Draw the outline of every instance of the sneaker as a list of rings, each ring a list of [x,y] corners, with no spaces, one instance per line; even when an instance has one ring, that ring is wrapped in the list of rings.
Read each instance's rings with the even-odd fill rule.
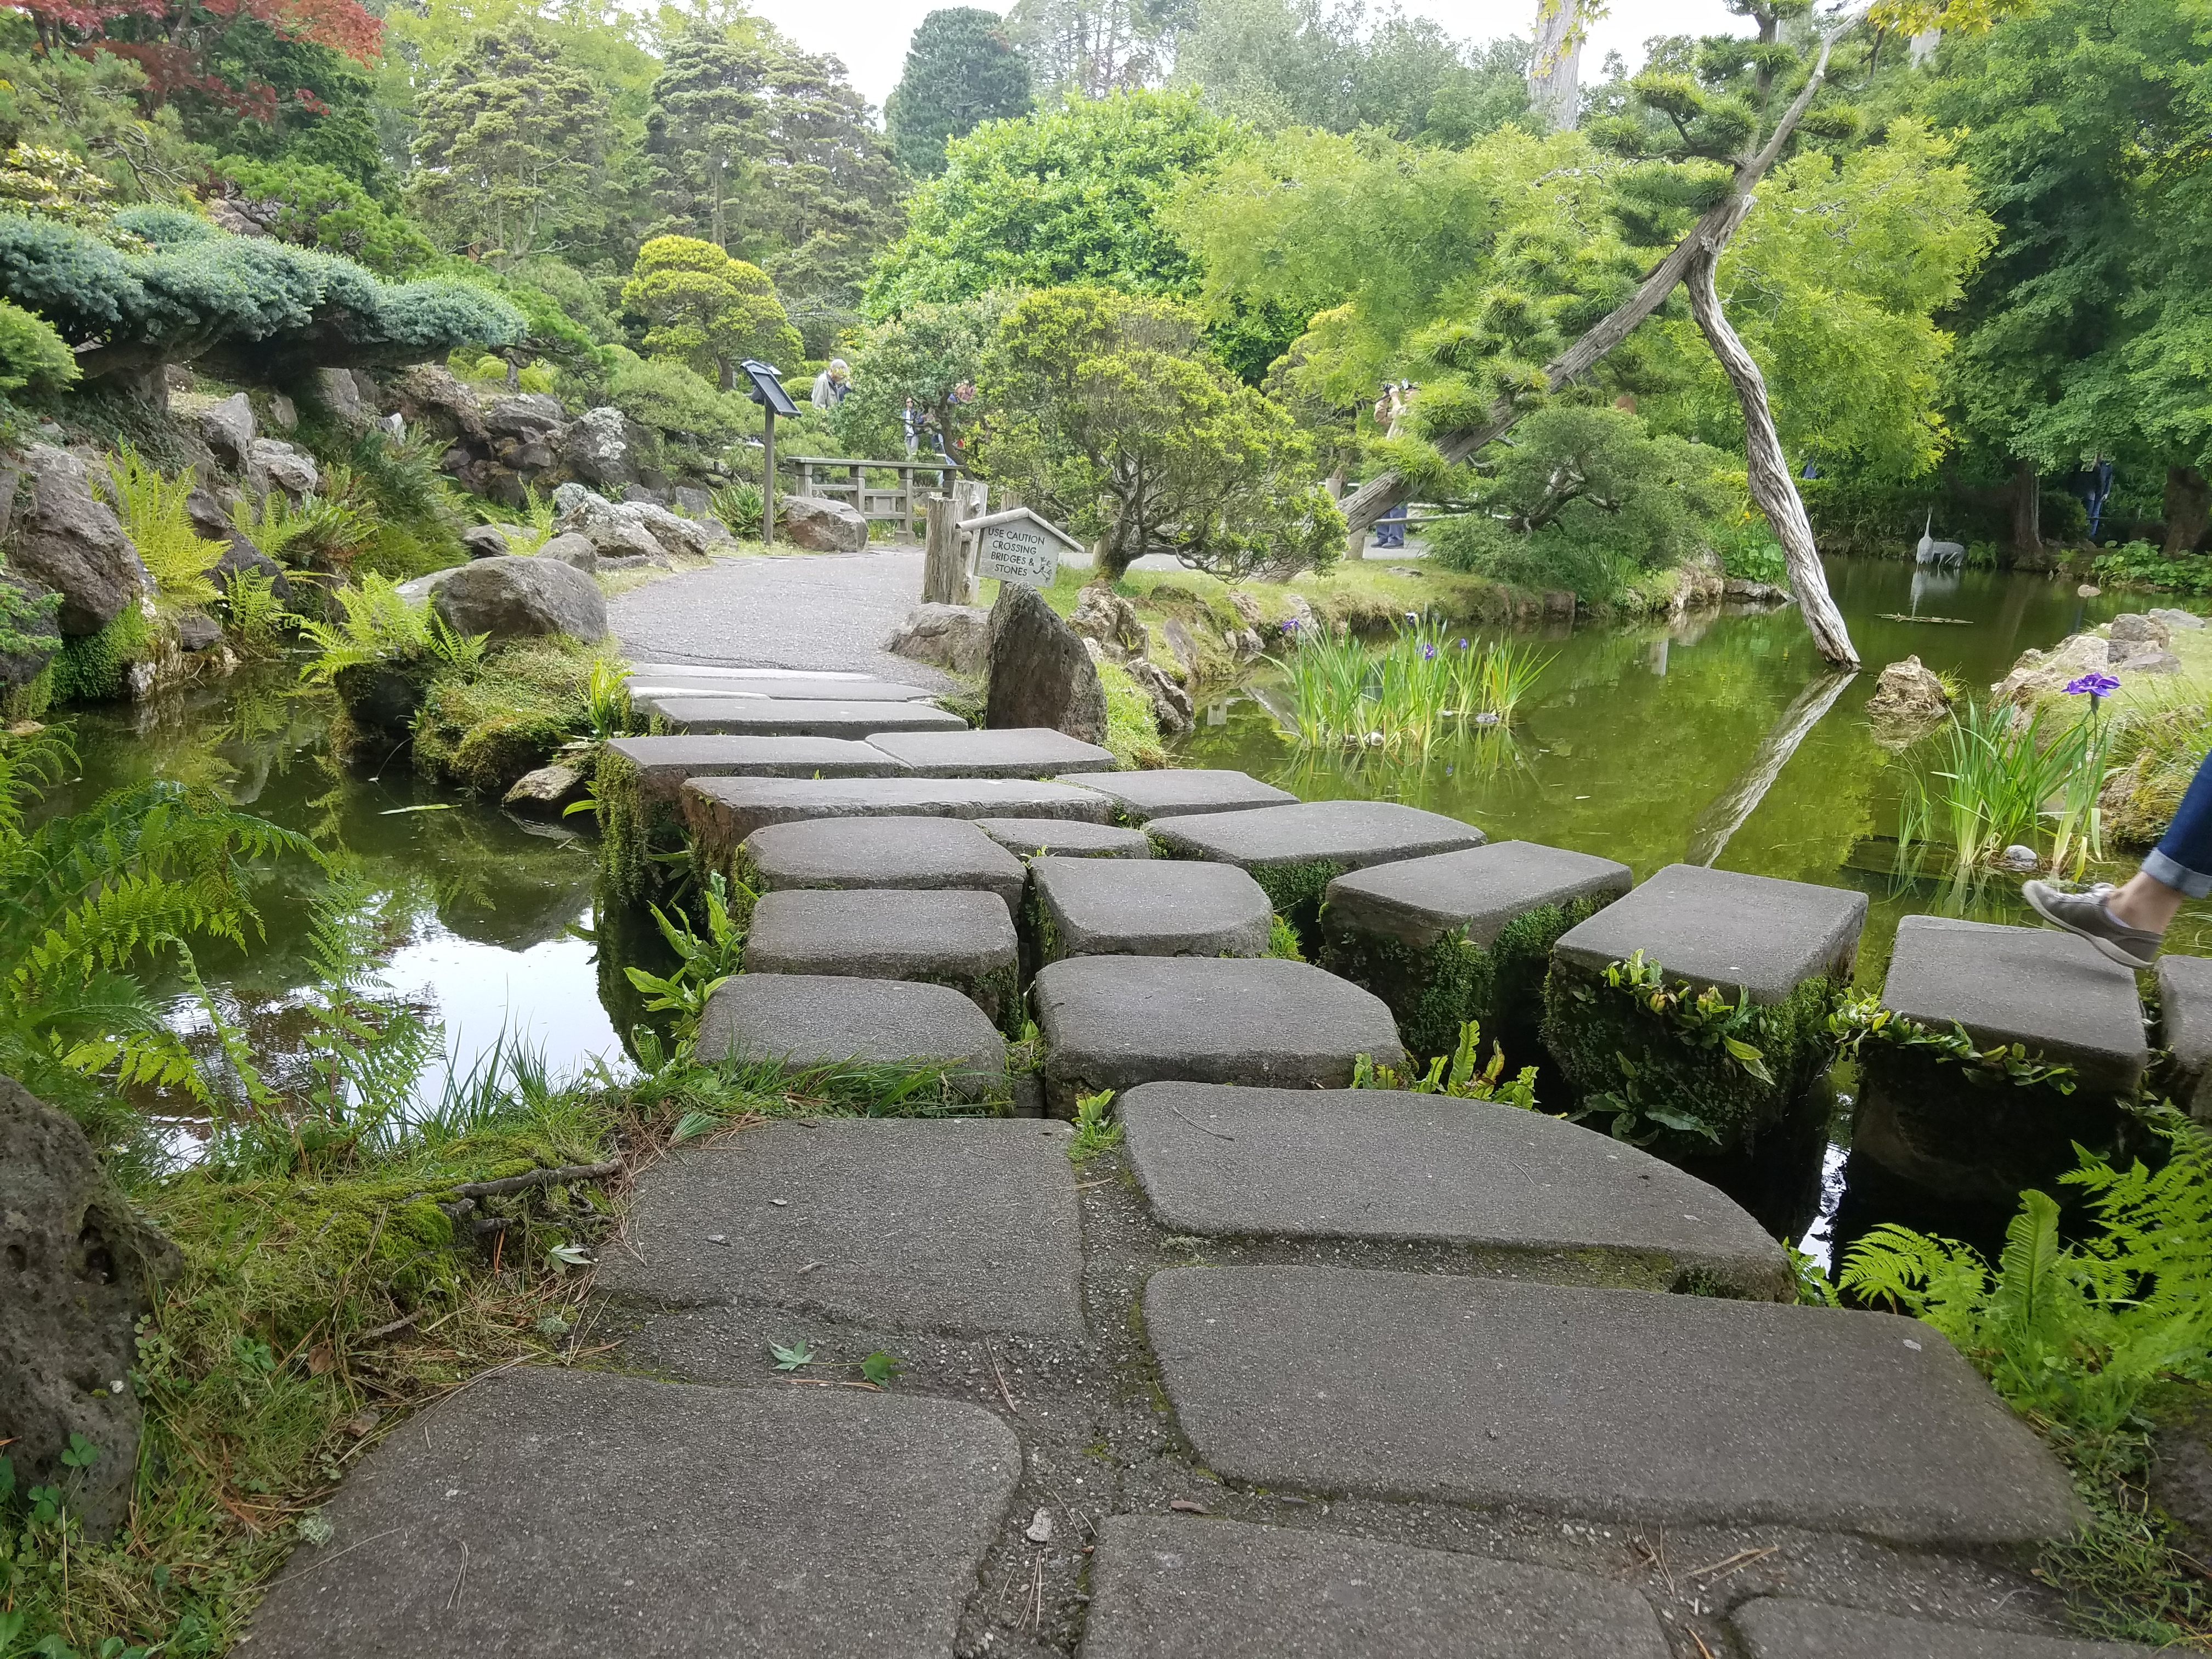
[[[2081,893],[2068,892],[2039,879],[2024,883],[2021,896],[2048,923],[2088,940],[2106,958],[2135,970],[2151,968],[2162,942],[2162,933],[2129,927],[2111,915],[2105,899],[2113,890],[2108,884]]]

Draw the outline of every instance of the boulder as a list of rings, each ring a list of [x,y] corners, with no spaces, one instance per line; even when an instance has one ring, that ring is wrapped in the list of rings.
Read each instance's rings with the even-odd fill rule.
[[[1036,591],[1016,583],[1003,583],[990,615],[990,653],[986,725],[990,727],[1048,727],[1089,743],[1103,743],[1107,727],[1107,704],[1097,672],[1080,639],[1054,613]]]
[[[5,1424],[18,1486],[56,1485],[91,1539],[105,1539],[128,1514],[143,1420],[142,1405],[127,1381],[137,1361],[136,1327],[154,1309],[161,1285],[180,1271],[180,1254],[162,1234],[137,1217],[104,1171],[81,1128],[69,1116],[44,1104],[13,1081],[0,1077],[0,1424]],[[62,1463],[75,1435],[98,1449],[96,1458],[82,1468]]]
[[[473,392],[447,369],[435,363],[413,366],[394,381],[392,389],[399,407],[397,412],[407,422],[427,423],[441,434],[465,436],[481,441],[487,435],[482,412]]]
[[[1148,659],[1142,656],[1133,658],[1121,665],[1151,701],[1159,730],[1164,735],[1176,735],[1191,731],[1194,726],[1194,705],[1188,692],[1175,678]]]
[[[33,498],[16,527],[6,562],[19,574],[62,597],[56,621],[63,636],[82,636],[99,632],[129,604],[154,591],[151,578],[112,509],[93,493],[83,459],[50,444],[33,444],[24,452],[23,465],[33,483]]]
[[[678,485],[670,491],[669,505],[695,520],[704,520],[712,518],[714,510],[711,498],[706,490],[690,485]]]
[[[1747,579],[1732,578],[1724,582],[1723,596],[1733,602],[1777,605],[1789,603],[1795,597],[1788,588],[1776,585]]]
[[[2154,675],[2177,673],[2182,671],[2182,662],[2172,651],[2153,648],[2122,659],[2114,659],[2112,665],[2115,670],[2135,675],[2150,674]]]
[[[2203,617],[2180,610],[2167,608],[2152,609],[2147,613],[2151,619],[2172,629],[2191,630],[2202,629],[2207,625]]]
[[[245,471],[247,489],[257,497],[264,497],[271,489],[276,489],[295,504],[316,492],[321,481],[313,459],[288,442],[257,438],[251,446]]]
[[[504,532],[495,525],[478,525],[464,531],[460,537],[461,543],[471,559],[505,556],[513,551]]]
[[[794,495],[778,498],[777,532],[779,538],[790,545],[810,550],[851,552],[864,550],[867,542],[867,521],[853,506],[825,498]]]
[[[1078,636],[1097,641],[1109,658],[1118,661],[1146,652],[1151,641],[1132,601],[1116,593],[1105,583],[1092,583],[1080,590],[1076,608],[1068,620],[1068,626]]]
[[[349,430],[357,431],[366,428],[373,410],[364,401],[359,384],[349,369],[323,368],[314,371],[315,396],[324,410]]]
[[[1922,726],[1941,719],[1949,711],[1950,698],[1936,675],[1925,668],[1916,655],[1886,666],[1881,672],[1876,690],[1865,707],[1869,717],[1875,720]]]
[[[558,399],[546,393],[519,392],[496,398],[484,409],[483,423],[489,434],[519,438],[534,437],[562,426],[566,415]]]
[[[2086,632],[2069,636],[2048,653],[2031,648],[2023,652],[2007,677],[1991,688],[1996,700],[2026,706],[2040,696],[2061,691],[2066,684],[2086,674],[2107,671],[2111,660],[2109,642],[2098,633]]]
[[[1256,630],[1263,624],[1263,611],[1256,598],[1241,588],[1231,588],[1228,593],[1228,599],[1233,609],[1247,628]]]
[[[568,428],[562,447],[568,465],[581,478],[605,486],[634,483],[638,474],[631,425],[618,409],[601,405],[583,412]]]
[[[988,672],[990,661],[990,612],[983,608],[925,603],[911,611],[902,627],[886,641],[885,649],[894,654],[963,673],[981,675]]]
[[[437,587],[430,603],[447,624],[464,635],[489,635],[495,638],[562,634],[594,642],[607,633],[606,604],[592,578],[567,564],[541,557],[509,556],[481,559],[458,569]]]
[[[595,570],[598,563],[597,550],[587,537],[572,532],[554,536],[537,550],[535,556],[566,564],[588,574]]]
[[[715,546],[729,539],[719,523],[684,519],[657,505],[635,501],[615,502],[570,483],[556,489],[556,533],[575,533],[590,540],[599,556],[606,557],[641,556],[661,562],[671,556],[706,558]]]
[[[268,424],[276,430],[288,434],[296,431],[298,424],[297,406],[289,396],[280,392],[271,392],[267,398]]]
[[[200,410],[195,418],[199,435],[222,464],[234,471],[243,471],[248,464],[251,449],[258,433],[255,418],[246,394],[241,392]]]
[[[196,654],[213,648],[222,643],[222,633],[220,624],[202,611],[191,611],[180,613],[174,619],[174,630],[179,649],[185,654]]]
[[[584,795],[586,781],[583,773],[574,767],[555,763],[529,772],[515,782],[502,799],[501,805],[509,811],[529,817],[557,820],[563,816],[566,807]]]
[[[223,556],[209,572],[210,578],[219,589],[226,590],[238,574],[247,570],[268,578],[272,596],[281,604],[289,605],[293,592],[284,568],[260,550],[246,538],[233,535]]]

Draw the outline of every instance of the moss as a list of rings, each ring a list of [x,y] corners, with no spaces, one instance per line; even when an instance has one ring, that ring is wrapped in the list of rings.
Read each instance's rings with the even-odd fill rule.
[[[600,751],[595,771],[594,795],[597,799],[602,872],[614,896],[632,902],[649,897],[658,885],[652,853],[678,850],[682,845],[681,823],[672,804],[664,801],[647,803],[643,798],[640,775],[635,763],[611,749]]]
[[[544,763],[564,743],[589,731],[585,691],[597,650],[563,637],[515,641],[495,649],[475,673],[443,667],[430,678],[414,724],[413,761],[416,770],[483,795],[502,793],[517,778]]]
[[[0,721],[9,725],[40,720],[54,702],[54,667],[51,661],[28,680],[0,692]]]
[[[1108,726],[1103,744],[1123,769],[1160,769],[1169,764],[1152,701],[1122,665],[1103,661],[1097,667],[1108,708]]]
[[[1637,993],[1607,985],[1604,975],[1554,960],[1545,980],[1541,1039],[1578,1097],[1581,1115],[1611,1120],[1614,1132],[1673,1158],[1749,1148],[1763,1128],[1778,1121],[1833,1057],[1838,1042],[1826,1024],[1840,990],[1825,977],[1804,981],[1782,1003],[1756,1006],[1742,1029],[1771,1080],[1765,1082],[1716,1042],[1701,1043],[1674,1020],[1653,1012]],[[1690,1127],[1668,1126],[1660,1115]]]
[[[1300,863],[1256,866],[1249,871],[1269,900],[1272,910],[1296,931],[1301,948],[1308,959],[1318,958],[1322,950],[1321,909],[1328,884],[1346,872],[1349,866],[1332,860],[1315,860]]]
[[[127,603],[113,619],[94,635],[65,638],[46,672],[50,675],[50,702],[55,705],[108,700],[122,696],[127,690],[129,668],[147,651],[152,638],[151,625],[138,605]]]

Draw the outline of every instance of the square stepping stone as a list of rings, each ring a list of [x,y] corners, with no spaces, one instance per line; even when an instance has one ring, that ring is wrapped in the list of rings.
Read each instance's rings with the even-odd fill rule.
[[[1023,863],[969,822],[932,816],[807,820],[764,826],[748,838],[740,851],[737,880],[757,892],[803,889],[973,890],[997,893],[1012,915],[1020,910],[1028,872]]]
[[[1169,1234],[1270,1240],[1319,1246],[1346,1239],[1431,1245],[1466,1252],[1468,1267],[1595,1285],[1695,1289],[1771,1300],[1790,1299],[1795,1280],[1785,1252],[1755,1219],[1716,1188],[1615,1139],[1540,1113],[1479,1102],[1396,1091],[1299,1090],[1158,1082],[1129,1091],[1115,1103],[1131,1165],[1158,1223]]]
[[[1023,1467],[1017,1436],[992,1413],[966,1403],[840,1389],[699,1388],[550,1366],[487,1377],[434,1406],[371,1451],[323,1513],[332,1528],[326,1543],[296,1548],[250,1625],[240,1651],[283,1659],[374,1659],[429,1653],[527,1654],[533,1659],[599,1659],[612,1651],[694,1659],[945,1659]]]
[[[653,667],[634,666],[625,680],[633,699],[665,696],[685,697],[760,697],[791,701],[827,701],[848,702],[927,702],[937,695],[922,687],[863,678],[846,678],[826,675],[738,676],[730,672],[665,665]]]
[[[978,827],[1002,847],[1027,860],[1043,856],[1124,859],[1148,859],[1152,855],[1149,838],[1139,830],[1125,826],[1034,817],[989,817],[975,820]]]
[[[2137,1659],[2172,1650],[1948,1624],[1784,1597],[1765,1596],[1746,1601],[1729,1616],[1750,1659]]]
[[[1072,1116],[1078,1097],[1164,1080],[1342,1088],[1349,1085],[1358,1055],[1367,1054],[1377,1066],[1402,1066],[1405,1058],[1388,1009],[1376,997],[1310,965],[1277,958],[1216,958],[1093,956],[1068,957],[1040,969],[1032,985],[1032,1000],[1048,1053],[1043,1070],[1048,1110]]]
[[[1094,1592],[1084,1636],[1083,1659],[1347,1659],[1358,1655],[1394,1659],[1666,1659],[1668,1646],[1650,1604],[1626,1585],[1556,1570],[1331,1533],[1179,1516],[1118,1515],[1103,1522],[1093,1559]]]
[[[872,733],[875,745],[904,763],[915,775],[934,777],[1048,778],[1054,775],[1111,771],[1117,763],[1111,751],[1048,728],[1012,729]]]
[[[1389,801],[1326,800],[1255,809],[1248,811],[1156,817],[1146,829],[1168,857],[1233,864],[1251,872],[1267,893],[1274,908],[1296,927],[1311,957],[1320,955],[1319,908],[1328,883],[1352,870],[1480,846],[1486,839],[1480,830],[1455,819]]]
[[[877,732],[894,731],[955,731],[966,729],[966,721],[933,705],[908,702],[683,696],[643,696],[635,705],[647,714],[655,731],[765,736],[789,735],[864,740]]]
[[[2053,1456],[1931,1326],[1893,1315],[1614,1289],[1585,1289],[1335,1267],[1257,1266],[1163,1269],[1147,1281],[1144,1319],[1178,1424],[1202,1462],[1231,1480],[1275,1488],[1499,1506],[1644,1524],[1787,1525],[1947,1547],[2033,1542],[2069,1536],[2076,1519],[2070,1480]]]
[[[853,1060],[875,1066],[912,1068],[945,1066],[947,1088],[957,1099],[1002,1100],[1009,1095],[1006,1039],[973,1000],[951,987],[907,981],[881,981],[836,975],[744,973],[730,977],[709,996],[700,1020],[696,1051],[704,1061],[748,1058],[775,1061],[799,1070]]]
[[[1077,956],[1194,957],[1264,957],[1270,950],[1273,915],[1267,896],[1249,874],[1230,866],[1151,860],[1138,860],[1047,857],[1030,866],[1039,957],[1044,963]]]
[[[1737,1152],[1786,1110],[1833,1058],[1836,1044],[1826,1018],[1848,987],[1869,902],[1864,893],[1686,865],[1670,866],[1558,938],[1544,989],[1542,1040],[1590,1117],[1670,1157]],[[1673,1012],[1655,1012],[1650,1004],[1656,988],[1672,994],[1686,986]],[[1609,971],[1642,954],[1643,983]],[[1709,1018],[1694,1012],[1705,992]],[[1715,1012],[1722,1002],[1738,1012],[1724,1017]]]
[[[2168,1091],[2177,1104],[2201,1122],[2212,1123],[2212,958],[2168,954],[2157,958],[2157,976],[2163,1028],[2163,1043],[2172,1057]]]
[[[1019,780],[884,778],[880,779],[750,779],[735,777],[697,779],[685,785],[680,798],[684,823],[691,840],[695,867],[702,872],[719,869],[727,873],[738,845],[763,825],[803,819],[893,816],[926,816],[973,819],[988,817],[1045,817],[1104,824],[1109,821],[1112,804],[1102,795],[1064,784]]]
[[[819,738],[668,735],[617,738],[604,745],[594,773],[594,793],[599,803],[602,864],[619,893],[632,899],[644,896],[650,885],[648,853],[678,849],[682,844],[680,794],[683,784],[693,777],[733,776],[811,778],[882,777],[904,775],[908,769],[884,751],[860,740]]]
[[[1376,993],[1392,1007],[1409,1052],[1425,1059],[1453,1051],[1464,1022],[1477,1022],[1486,1040],[1502,1042],[1516,1065],[1535,1062],[1543,980],[1553,945],[1561,933],[1629,890],[1633,878],[1627,866],[1588,854],[1522,842],[1506,842],[1362,869],[1334,878],[1327,888],[1320,921],[1321,965]]]
[[[1919,915],[1900,921],[1881,1001],[1901,1020],[1940,1035],[1962,1030],[1978,1051],[2021,1045],[2021,1064],[2068,1066],[2074,1087],[2016,1082],[2002,1072],[1960,1060],[1924,1044],[1905,1045],[1895,1025],[1867,1034],[1858,1046],[1863,1077],[1855,1113],[1854,1150],[1925,1191],[1942,1197],[2008,1202],[2023,1187],[2045,1187],[2077,1163],[2075,1144],[2112,1151],[2125,1117],[2118,1101],[2140,1084],[2148,1056],[2134,974],[2100,955],[2087,941],[2055,930],[2000,926]]]
[[[1099,791],[1113,799],[1121,822],[1140,825],[1160,816],[1212,813],[1295,803],[1296,795],[1235,770],[1198,769],[1166,769],[1117,773],[1109,777],[1073,776],[1069,781]]]
[[[755,905],[744,949],[745,971],[915,981],[948,986],[968,997],[1000,1029],[1018,1030],[1022,1011],[1018,980],[1018,936],[1005,902],[994,893],[969,890],[938,891],[798,890],[766,893]]]
[[[634,1188],[623,1249],[605,1251],[596,1283],[602,1291],[663,1308],[749,1303],[802,1308],[871,1327],[966,1333],[1021,1333],[1081,1342],[1081,1236],[1066,1126],[1028,1119],[884,1119],[774,1123],[684,1150],[649,1167]]]

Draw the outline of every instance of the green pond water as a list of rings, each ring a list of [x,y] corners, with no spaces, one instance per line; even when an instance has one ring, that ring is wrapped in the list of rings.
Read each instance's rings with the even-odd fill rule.
[[[1677,860],[1864,890],[1873,901],[1861,978],[1877,982],[1899,916],[1962,902],[1935,884],[1898,882],[1868,842],[1893,834],[1901,759],[1875,742],[1862,710],[1876,674],[1863,672],[1836,696],[1777,769],[1776,732],[1804,725],[1832,677],[1823,673],[1794,608],[1628,626],[1559,629],[1541,642],[1553,659],[1510,727],[1409,765],[1367,756],[1302,755],[1277,733],[1271,672],[1207,709],[1176,757],[1184,764],[1241,768],[1311,798],[1382,795],[1458,816],[1498,838],[1528,838],[1614,857],[1642,876]],[[155,775],[210,781],[237,803],[349,854],[380,894],[380,924],[393,950],[388,982],[445,1024],[449,1066],[464,1074],[501,1042],[536,1051],[556,1077],[623,1054],[620,1037],[640,1012],[581,929],[593,924],[594,844],[588,836],[535,823],[417,782],[398,762],[341,764],[329,750],[327,710],[289,694],[294,668],[281,662],[147,705],[76,712],[82,773],[52,802],[66,811],[118,784]],[[2018,653],[2124,608],[2113,595],[2082,604],[2069,580],[1973,572],[1933,577],[1901,564],[1837,562],[1830,578],[1864,659],[1875,666],[1911,653],[1977,688],[2001,678]],[[245,1024],[262,1054],[296,1050],[312,872],[282,863],[259,872],[266,935],[249,949],[202,951],[203,973],[227,1016]],[[1842,1072],[1820,1131],[1770,1157],[1767,1168],[1716,1173],[1775,1231],[1807,1234],[1819,1255],[1856,1200],[1843,1142],[1851,1079]],[[2014,878],[2000,878],[1966,899],[1963,913],[1996,921],[2024,921]],[[2179,949],[2212,949],[2212,906],[2186,913],[2174,939]],[[635,916],[606,918],[639,954],[654,943]],[[172,987],[173,1018],[188,1031],[205,1024],[195,1003]],[[1962,617],[1966,627],[1882,622],[1884,611]],[[197,1126],[180,1111],[175,1137],[186,1152]],[[443,1089],[442,1069],[423,1081],[426,1098]],[[1893,1212],[1856,1191],[1864,1215]]]

